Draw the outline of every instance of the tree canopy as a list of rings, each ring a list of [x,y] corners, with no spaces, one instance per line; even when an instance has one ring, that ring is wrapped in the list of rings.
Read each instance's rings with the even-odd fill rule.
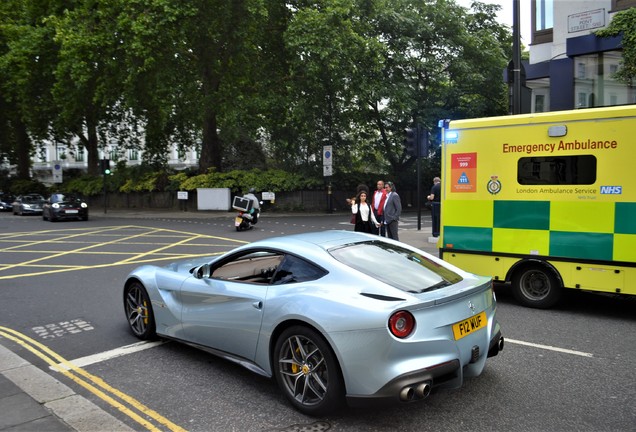
[[[636,77],[636,8],[632,7],[623,11],[618,12],[613,18],[609,26],[596,32],[596,35],[603,37],[610,37],[622,34],[622,43],[623,53],[621,61],[621,65],[616,74],[616,78],[630,85]]]
[[[501,74],[511,55],[512,38],[509,29],[494,20],[499,7],[475,1],[469,10],[449,0],[290,0],[283,2],[260,0],[74,0],[4,0],[0,5],[0,153],[18,167],[19,176],[28,177],[30,158],[42,142],[53,141],[87,149],[89,172],[96,175],[99,150],[115,144],[119,148],[144,149],[145,163],[160,167],[165,165],[167,148],[197,148],[200,173],[250,167],[281,169],[320,177],[322,148],[327,144],[334,148],[334,168],[340,172],[359,171],[382,172],[395,177],[408,172],[415,161],[403,151],[404,128],[417,123],[430,130],[435,143],[438,119],[497,115],[506,113],[506,90]]]

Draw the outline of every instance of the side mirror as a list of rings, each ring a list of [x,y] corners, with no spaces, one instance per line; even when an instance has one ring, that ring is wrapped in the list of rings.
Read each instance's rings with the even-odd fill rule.
[[[193,274],[194,278],[200,279],[209,278],[211,275],[211,266],[208,262],[194,269]]]

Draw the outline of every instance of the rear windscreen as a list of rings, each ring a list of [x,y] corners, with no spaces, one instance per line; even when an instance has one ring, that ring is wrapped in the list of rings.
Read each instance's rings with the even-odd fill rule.
[[[329,250],[330,254],[339,261],[360,272],[407,292],[418,293],[438,289],[461,281],[462,277],[447,268],[420,254],[399,246],[378,241],[349,244]]]

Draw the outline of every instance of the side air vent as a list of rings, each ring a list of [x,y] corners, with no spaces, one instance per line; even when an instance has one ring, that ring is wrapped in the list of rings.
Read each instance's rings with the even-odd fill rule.
[[[406,299],[394,297],[376,294],[368,293],[361,293],[361,295],[378,300],[385,301],[403,301]]]

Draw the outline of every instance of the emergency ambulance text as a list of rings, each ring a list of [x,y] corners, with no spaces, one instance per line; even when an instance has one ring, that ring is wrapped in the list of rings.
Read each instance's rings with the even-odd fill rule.
[[[557,143],[533,144],[512,145],[507,143],[503,143],[503,153],[524,153],[528,154],[539,153],[553,153],[556,151],[579,150],[593,150],[616,149],[618,145],[617,141],[613,140],[599,141],[594,141],[589,139],[586,141],[582,141],[566,142],[562,140]]]

